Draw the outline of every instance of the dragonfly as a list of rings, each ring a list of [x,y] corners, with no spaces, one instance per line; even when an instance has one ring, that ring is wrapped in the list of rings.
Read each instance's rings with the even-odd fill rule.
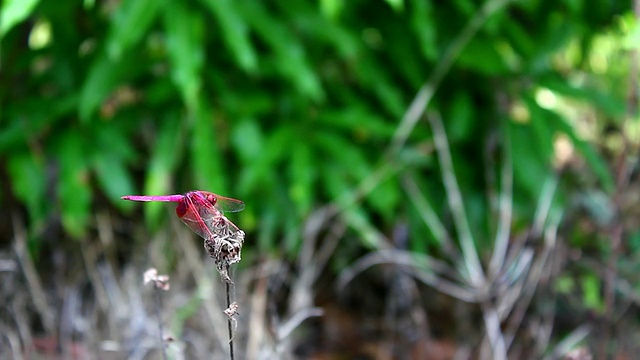
[[[210,240],[214,238],[215,228],[219,224],[221,220],[226,223],[226,219],[223,217],[224,212],[238,212],[243,210],[245,206],[244,202],[236,199],[221,196],[207,191],[195,190],[184,194],[166,195],[130,195],[120,197],[125,200],[148,202],[152,201],[167,202],[177,202],[176,213],[183,223],[205,240]],[[232,222],[227,222],[235,226]]]

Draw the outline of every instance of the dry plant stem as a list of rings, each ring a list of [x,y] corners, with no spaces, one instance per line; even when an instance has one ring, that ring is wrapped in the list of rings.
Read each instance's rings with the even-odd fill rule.
[[[589,325],[581,325],[570,333],[567,337],[555,346],[554,350],[544,359],[548,360],[555,359],[560,359],[572,350],[576,348],[579,344],[585,340],[590,333],[591,329]]]
[[[439,86],[442,80],[466,45],[480,29],[485,22],[491,15],[510,2],[512,0],[488,0],[474,15],[458,35],[451,43],[444,54],[436,65],[431,76],[423,85],[405,113],[394,135],[391,146],[388,152],[389,156],[394,157],[401,149],[412,131],[430,103],[436,90]]]
[[[177,252],[182,254],[186,260],[183,262],[187,267],[189,271],[198,285],[199,291],[203,292],[202,296],[209,299],[211,295],[207,289],[210,288],[211,281],[210,276],[202,265],[202,261],[200,257],[201,252],[195,246],[193,241],[183,241],[179,242],[174,242]],[[206,330],[211,334],[216,334],[212,337],[219,342],[219,348],[223,348],[227,346],[223,340],[227,335],[223,325],[226,320],[224,314],[215,308],[213,301],[204,301],[202,304],[208,321],[204,322],[210,327]],[[173,219],[172,226],[178,238],[188,239],[191,235],[179,222]]]
[[[355,204],[368,194],[372,192],[380,183],[393,176],[401,170],[397,163],[391,163],[387,161],[383,161],[380,166],[376,169],[371,174],[361,181],[355,189],[341,196],[330,204],[317,211],[326,211],[326,221],[342,213],[351,206]]]
[[[481,306],[487,335],[491,348],[491,352],[490,356],[482,357],[480,358],[490,358],[496,360],[505,360],[507,357],[507,351],[503,334],[500,327],[501,322],[491,300],[489,300],[482,303]]]
[[[157,283],[154,282],[154,291],[155,311],[158,322],[158,326],[160,341],[162,349],[163,360],[167,360],[166,342],[164,336],[164,332],[163,328],[161,312],[162,305],[161,292],[163,290],[158,287]]]
[[[501,188],[499,198],[499,222],[492,256],[490,261],[489,270],[490,277],[496,277],[502,269],[505,262],[510,232],[512,216],[513,184],[513,166],[511,156],[511,145],[508,125],[502,120],[503,137],[503,165],[501,171]]]
[[[413,254],[406,251],[400,250],[389,249],[370,253],[359,259],[351,266],[343,271],[338,280],[338,291],[344,291],[349,282],[357,275],[372,266],[384,264],[391,264],[397,266],[402,267],[405,272],[428,285],[444,293],[469,303],[474,303],[480,300],[477,295],[475,290],[464,285],[447,280],[443,276],[446,274],[450,274],[454,271],[445,263],[424,255]],[[421,268],[426,266],[434,273]]]
[[[337,221],[331,222],[329,232],[321,242],[318,250],[316,247],[319,232],[326,222],[327,211],[317,211],[310,218],[305,227],[305,235],[297,266],[299,274],[292,285],[290,298],[287,315],[291,316],[299,311],[312,306],[313,301],[312,296],[312,287],[326,265],[332,255],[346,229],[345,223],[341,221]]]
[[[253,330],[247,334],[248,336],[246,348],[246,359],[256,359],[261,358],[259,355],[265,342],[265,325],[267,301],[267,276],[262,276],[256,280],[253,292],[250,298],[250,312],[248,318],[248,328]],[[266,263],[258,264],[259,270],[265,270],[258,272],[263,273],[268,271]],[[248,285],[242,287],[248,289]]]
[[[229,316],[228,321],[228,327],[229,345],[229,349],[230,359],[233,360],[234,358],[233,334],[233,318]],[[233,283],[231,282],[225,282],[226,298],[226,302],[227,310],[231,305],[231,295]],[[226,267],[227,274],[229,269],[229,266]]]
[[[20,360],[24,359],[23,352],[20,341],[19,336],[9,328],[4,326],[0,326],[0,334],[7,339],[9,349],[3,348],[5,349],[0,350],[0,355],[11,354],[11,358],[16,360]]]
[[[520,297],[514,308],[504,331],[507,347],[508,349],[515,338],[515,333],[521,328],[523,319],[525,318],[526,312],[530,304],[536,289],[543,280],[548,281],[554,270],[553,263],[554,250],[556,249],[557,235],[557,231],[560,220],[559,216],[558,218],[552,219],[544,233],[544,246],[543,253],[537,257],[530,271],[523,288],[524,293]]]
[[[395,158],[402,148],[417,123],[424,113],[440,83],[460,53],[466,45],[479,30],[488,17],[510,2],[512,0],[488,0],[474,15],[456,38],[452,41],[445,54],[436,65],[431,77],[427,80],[418,92],[403,116],[387,151],[387,157]],[[382,165],[370,176],[363,180],[355,191],[351,192],[329,207],[329,218],[340,213],[371,191],[383,180],[399,171],[395,161],[383,161]]]
[[[459,189],[453,167],[453,163],[446,134],[439,113],[435,112],[427,117],[433,131],[435,144],[441,167],[447,198],[453,217],[456,229],[459,235],[465,267],[467,272],[465,276],[472,285],[478,287],[485,282],[485,276],[475,246],[471,230],[466,215],[463,201],[460,189]]]
[[[312,317],[321,317],[324,313],[323,309],[315,307],[303,309],[296,313],[288,320],[278,328],[278,339],[281,340],[288,338],[295,329],[305,320]]]
[[[459,254],[446,228],[439,218],[435,211],[418,187],[414,179],[410,177],[406,176],[403,179],[404,188],[423,220],[432,233],[435,239],[440,242],[444,252],[452,259],[459,259]]]
[[[629,120],[635,117],[638,106],[638,85],[637,81],[638,65],[637,63],[638,55],[637,49],[630,52],[630,60],[631,66],[629,80],[628,92],[627,113],[621,126],[623,146],[618,156],[616,170],[616,188],[613,197],[616,211],[616,215],[609,229],[609,236],[611,240],[611,254],[609,259],[607,275],[604,280],[605,291],[604,295],[605,309],[603,328],[603,338],[600,344],[599,353],[599,358],[605,359],[607,355],[606,349],[611,336],[611,328],[613,325],[613,321],[615,301],[615,285],[617,281],[617,263],[622,251],[622,244],[624,233],[624,226],[621,212],[622,208],[621,203],[622,199],[627,192],[629,180],[629,164],[628,155],[630,150],[628,135],[626,131]],[[640,0],[634,0],[633,6],[634,14],[636,19],[640,19]]]
[[[14,233],[15,234],[13,248],[21,267],[31,293],[34,306],[39,314],[44,327],[48,334],[56,334],[54,315],[50,310],[47,301],[44,289],[31,258],[26,249],[26,244],[27,238],[26,231],[22,222],[14,215],[12,218]]]

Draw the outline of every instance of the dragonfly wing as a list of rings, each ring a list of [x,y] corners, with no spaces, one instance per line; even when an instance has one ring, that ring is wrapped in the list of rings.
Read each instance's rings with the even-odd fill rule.
[[[198,201],[198,199],[193,197],[185,196],[183,201],[181,201],[176,209],[176,213],[180,217],[181,221],[197,234],[204,239],[211,239],[213,236],[210,226],[211,218],[218,212],[212,205],[205,202]]]
[[[217,200],[215,206],[219,210],[223,212],[237,212],[241,211],[245,208],[245,204],[241,201],[236,199],[224,197],[216,195]]]
[[[223,216],[222,210],[213,204],[219,204],[217,195],[211,193],[199,191],[188,192],[184,197],[184,201],[180,203],[176,211],[178,215],[184,223],[205,240],[214,238],[216,220]],[[233,211],[239,211],[244,207],[244,203],[238,200],[222,197],[222,203],[223,208],[227,208]]]

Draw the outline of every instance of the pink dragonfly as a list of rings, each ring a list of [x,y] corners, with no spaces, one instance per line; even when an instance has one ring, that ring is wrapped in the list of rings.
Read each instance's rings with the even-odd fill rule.
[[[143,195],[134,195],[122,196],[121,198],[125,200],[138,201],[144,201],[177,202],[176,213],[181,220],[192,230],[204,239],[207,240],[213,239],[215,223],[223,217],[223,212],[238,212],[244,210],[245,204],[241,201],[236,199],[224,197],[210,192],[196,190],[184,194],[151,196]]]

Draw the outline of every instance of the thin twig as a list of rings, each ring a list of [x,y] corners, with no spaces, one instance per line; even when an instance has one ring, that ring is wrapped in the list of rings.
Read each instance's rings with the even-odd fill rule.
[[[424,113],[440,84],[458,56],[467,44],[480,29],[487,19],[491,15],[510,2],[512,0],[489,0],[474,15],[458,35],[451,43],[440,60],[436,65],[430,77],[423,85],[406,111],[393,137],[391,145],[387,152],[393,158],[401,149],[417,123]]]
[[[638,106],[637,74],[638,70],[637,60],[639,55],[636,49],[629,53],[632,66],[630,70],[628,93],[627,111],[621,125],[622,147],[615,161],[615,190],[612,197],[615,205],[616,215],[614,220],[608,227],[607,231],[611,246],[608,262],[608,270],[604,278],[604,303],[605,307],[602,333],[603,333],[598,351],[598,358],[606,358],[612,330],[616,299],[615,285],[619,276],[618,271],[618,261],[621,256],[625,232],[624,219],[620,214],[623,210],[622,202],[628,191],[630,170],[631,146],[626,125],[635,117]],[[633,8],[636,19],[640,18],[640,1],[634,0]]]
[[[489,272],[490,276],[498,276],[505,263],[510,234],[513,205],[513,167],[511,153],[511,145],[509,127],[503,120],[502,124],[503,132],[503,165],[501,171],[501,188],[499,196],[499,221],[493,253],[490,261]]]
[[[14,233],[13,249],[26,280],[33,302],[35,308],[40,317],[43,325],[48,334],[56,334],[55,320],[55,316],[48,304],[45,290],[32,259],[27,250],[27,234],[22,220],[16,215],[12,213],[12,222]]]
[[[408,193],[411,203],[412,201],[419,214],[435,238],[440,244],[444,252],[452,259],[459,259],[459,253],[453,242],[449,233],[444,225],[431,205],[412,177],[406,176],[403,179],[404,190]]]
[[[233,317],[230,316],[228,319],[228,328],[229,344],[230,360],[234,360],[234,356],[233,335]],[[231,282],[225,282],[226,296],[226,305],[228,310],[231,306],[231,295],[233,283]],[[229,266],[226,267],[227,274],[229,270]]]
[[[475,247],[475,243],[465,211],[461,192],[457,182],[447,136],[439,113],[435,112],[427,117],[430,125],[434,134],[434,139],[436,150],[442,170],[443,181],[445,186],[447,199],[450,207],[456,229],[459,236],[464,262],[466,272],[465,276],[471,285],[478,287],[485,282],[485,276]]]
[[[349,282],[351,282],[355,276],[376,265],[391,264],[400,267],[408,274],[442,292],[446,294],[466,302],[473,303],[479,301],[479,293],[475,289],[471,288],[464,283],[460,284],[453,281],[448,280],[443,276],[454,273],[446,263],[425,255],[414,254],[403,250],[389,249],[373,252],[368,254],[359,259],[341,273],[337,282],[338,291],[341,292],[345,290]]]
[[[491,347],[491,353],[490,358],[497,360],[503,360],[507,358],[507,350],[503,333],[501,327],[501,323],[497,312],[490,299],[482,303],[481,306],[488,340]]]
[[[312,317],[318,317],[323,316],[324,312],[322,308],[314,307],[303,309],[296,313],[291,317],[283,324],[279,327],[278,332],[278,339],[281,340],[288,338],[295,329],[305,320]]]
[[[166,342],[164,336],[163,324],[161,315],[162,301],[160,293],[162,290],[155,281],[154,283],[154,291],[155,307],[155,311],[158,322],[158,328],[162,347],[162,351],[163,359],[167,360]]]
[[[199,253],[195,246],[193,241],[174,242],[178,252],[186,259],[183,263],[186,267],[196,283],[198,288],[199,297],[205,300],[211,299],[213,292],[219,290],[215,287],[219,282],[211,281],[211,277],[207,272],[199,256]],[[205,322],[209,326],[208,333],[215,334],[212,338],[219,342],[220,348],[224,347],[224,315],[214,305],[215,303],[211,301],[203,301],[202,304],[205,314],[209,321]],[[189,238],[190,235],[185,227],[181,226],[179,221],[173,219],[172,225],[177,238]]]

